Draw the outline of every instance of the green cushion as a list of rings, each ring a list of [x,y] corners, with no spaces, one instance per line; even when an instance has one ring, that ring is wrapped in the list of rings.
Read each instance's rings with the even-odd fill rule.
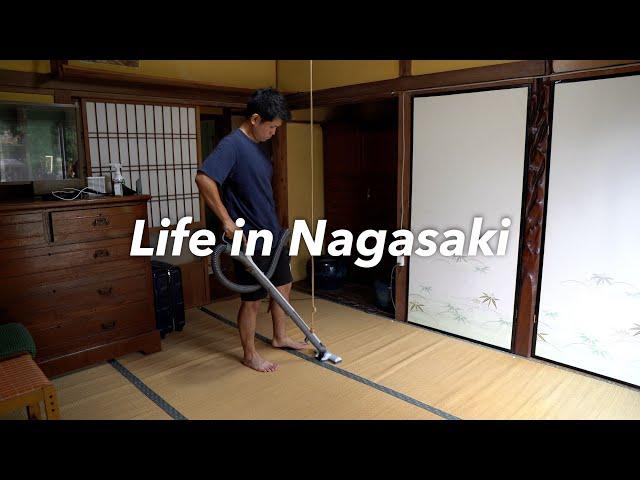
[[[36,355],[36,349],[35,344],[28,330],[22,325],[18,323],[8,323],[0,325],[0,359],[2,359],[16,356],[22,353],[29,353],[34,359]]]

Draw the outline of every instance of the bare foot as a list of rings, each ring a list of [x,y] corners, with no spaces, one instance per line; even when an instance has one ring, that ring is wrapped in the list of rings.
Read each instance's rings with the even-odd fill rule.
[[[274,372],[278,367],[277,363],[270,362],[260,357],[256,352],[251,359],[243,359],[243,364],[255,370],[262,372]]]
[[[295,341],[289,337],[286,337],[282,339],[272,339],[272,346],[279,348],[288,348],[296,350],[300,350],[304,349],[309,348],[309,345],[303,342]]]

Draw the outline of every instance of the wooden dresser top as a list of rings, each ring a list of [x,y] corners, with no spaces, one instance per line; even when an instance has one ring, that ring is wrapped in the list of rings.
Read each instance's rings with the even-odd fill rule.
[[[151,197],[148,195],[132,195],[128,196],[108,196],[94,199],[80,200],[43,200],[35,198],[31,199],[9,200],[0,201],[0,214],[5,213],[14,212],[18,210],[50,209],[65,208],[89,208],[97,206],[105,206],[144,202],[148,201]]]

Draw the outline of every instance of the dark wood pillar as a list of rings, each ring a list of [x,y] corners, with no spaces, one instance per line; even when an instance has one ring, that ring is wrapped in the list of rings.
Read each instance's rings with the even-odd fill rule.
[[[412,61],[410,60],[399,60],[399,77],[403,77],[410,76],[412,75],[411,71],[412,67]]]
[[[68,65],[68,60],[50,60],[50,66],[51,74],[55,79],[62,80],[64,75],[64,65]]]
[[[281,226],[289,228],[288,213],[288,194],[287,171],[287,156],[286,145],[287,141],[286,130],[286,121],[281,127],[277,129],[276,134],[272,137],[273,171],[272,185],[276,207],[276,212]]]
[[[527,144],[525,198],[523,213],[522,251],[518,276],[519,293],[517,314],[512,349],[514,353],[528,357],[532,355],[534,342],[535,325],[537,321],[536,306],[539,289],[542,252],[542,237],[545,215],[546,194],[549,162],[549,147],[552,95],[552,81],[539,79],[533,83],[529,105],[527,132]]]
[[[406,92],[402,92],[398,98],[398,164],[397,187],[397,229],[410,229],[411,155],[411,142],[412,120],[411,116],[412,96]],[[395,295],[396,313],[396,321],[407,321],[408,275],[410,257],[405,257],[405,265],[396,267],[396,291]]]

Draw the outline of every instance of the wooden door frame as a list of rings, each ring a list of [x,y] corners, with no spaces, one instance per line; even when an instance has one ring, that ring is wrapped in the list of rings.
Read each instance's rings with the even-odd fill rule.
[[[542,263],[546,215],[553,98],[553,84],[559,80],[587,80],[636,73],[640,73],[640,64],[635,63],[594,69],[589,65],[580,71],[549,73],[530,80],[532,90],[528,102],[527,133],[523,198],[521,245],[517,280],[516,309],[511,351],[519,356],[532,357],[534,347]],[[399,111],[398,228],[410,229],[411,168],[412,152],[412,117],[411,113],[413,98],[425,90],[409,92],[400,92]],[[407,321],[408,277],[409,258],[403,267],[398,267],[396,290],[396,320]],[[461,92],[479,87],[468,86],[461,89],[457,87],[434,88],[426,91],[451,92]],[[484,87],[495,87],[508,85],[527,84],[517,80],[484,83]],[[405,156],[404,172],[402,166],[401,155]]]
[[[529,222],[532,214],[541,214],[537,207],[544,206],[544,189],[546,168],[540,168],[541,162],[544,167],[548,161],[547,154],[535,156],[537,170],[532,168],[532,154],[537,154],[541,142],[546,141],[546,137],[539,138],[530,136],[530,122],[539,118],[530,111],[531,100],[537,80],[519,80],[503,81],[480,85],[468,85],[461,87],[436,88],[430,91],[435,94],[456,94],[491,90],[497,88],[511,88],[526,87],[530,89],[528,102],[526,154],[524,160],[524,171],[529,173],[525,176],[528,183],[533,172],[533,178],[542,182],[542,192],[536,188],[529,189],[523,196],[521,215],[519,252],[533,240],[540,242],[541,225],[536,229],[523,229]],[[399,127],[398,190],[398,228],[411,230],[412,166],[413,142],[413,108],[415,97],[425,97],[425,91],[402,92],[398,108]],[[518,269],[516,285],[520,285],[522,276],[532,276],[533,281],[526,285],[531,291],[527,298],[527,288],[516,290],[514,320],[514,332],[512,336],[512,344],[523,345],[522,336],[532,330],[539,265],[539,251],[534,248],[531,252],[531,259],[527,262],[520,262],[521,254],[518,255]],[[398,266],[396,272],[396,320],[408,322],[409,269],[411,257],[405,257],[404,266]],[[528,310],[520,307],[524,297]],[[539,135],[543,135],[543,130],[539,128]],[[531,296],[533,302],[526,303]]]

